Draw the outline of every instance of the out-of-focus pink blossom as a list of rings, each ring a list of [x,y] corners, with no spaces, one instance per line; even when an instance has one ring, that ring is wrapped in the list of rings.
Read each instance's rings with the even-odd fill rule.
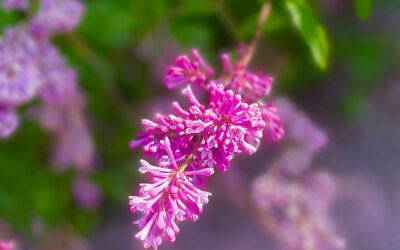
[[[326,144],[328,140],[327,135],[323,131],[316,127],[308,117],[300,111],[288,100],[283,98],[276,99],[276,104],[279,110],[281,120],[284,125],[286,129],[287,136],[295,143],[308,150],[311,152],[315,152],[322,148]]]
[[[334,190],[334,185],[331,177],[325,173],[308,171],[304,172],[303,176],[297,179],[293,179],[286,177],[279,172],[269,171],[254,182],[253,189],[253,198],[257,206],[260,210],[270,214],[268,217],[271,224],[271,229],[282,245],[282,248],[288,250],[305,250],[309,249],[318,250],[325,250],[342,249],[346,246],[342,238],[336,236],[328,217],[328,210]]]
[[[3,2],[2,7],[7,10],[16,9],[22,10],[26,10],[29,6],[29,0],[3,0]]]
[[[5,29],[4,36],[0,40],[0,105],[15,106],[26,103],[34,98],[38,90],[42,85],[40,73],[37,62],[38,54],[38,50],[37,45],[28,32],[21,26]]]
[[[36,98],[40,98],[42,102],[40,107],[33,107],[31,113],[37,117],[45,128],[57,135],[57,144],[53,158],[56,164],[63,167],[73,165],[86,169],[90,167],[93,159],[94,151],[91,139],[85,123],[83,98],[78,87],[75,70],[69,67],[57,49],[47,40],[53,33],[69,30],[75,27],[79,21],[84,7],[79,1],[71,0],[42,0],[37,14],[30,22],[31,27],[37,27],[29,30],[26,24],[6,29],[0,43],[0,137],[9,136],[16,128],[18,124],[18,118],[14,111],[17,106],[24,104]],[[38,35],[36,28],[40,28],[45,36]]]
[[[92,182],[88,177],[84,176],[78,176],[74,178],[73,183],[73,190],[74,198],[78,205],[82,208],[86,210],[93,210],[97,208],[98,208],[102,201],[103,197],[101,189]]]
[[[266,127],[268,132],[272,135],[272,139],[276,141],[282,139],[285,134],[285,131],[281,123],[280,116],[278,116],[278,111],[274,103],[268,103],[268,104],[261,106],[261,114],[263,119],[266,123]]]
[[[37,38],[42,39],[46,39],[50,36],[56,33],[69,31],[76,27],[80,21],[83,13],[84,7],[80,1],[76,0],[40,0],[40,7],[38,12],[30,22],[30,27],[31,31]]]
[[[308,118],[286,99],[281,98],[276,101],[282,122],[286,129],[286,139],[290,146],[286,149],[265,174],[257,178],[253,183],[252,194],[254,204],[262,216],[266,216],[269,222],[269,228],[279,241],[285,250],[332,250],[343,249],[345,245],[344,240],[337,236],[329,219],[329,209],[335,190],[335,185],[332,177],[326,173],[311,169],[312,158],[317,151],[324,146],[327,140],[326,134],[312,123]]]
[[[176,60],[175,64],[168,69],[167,76],[163,79],[169,89],[173,89],[178,87],[184,84],[192,83],[196,83],[202,86],[206,81],[208,77],[214,74],[214,72],[212,68],[208,66],[201,56],[196,49],[192,50],[192,55],[193,59],[191,60],[188,56],[184,55],[180,55]]]
[[[56,137],[56,144],[53,157],[54,163],[61,168],[63,168],[74,165],[81,169],[88,169],[91,167],[94,155],[94,150],[90,135],[86,125],[84,114],[84,102],[77,84],[75,71],[67,65],[55,47],[49,45],[43,49],[42,72],[42,77],[45,84],[40,90],[39,94],[42,100],[42,106],[31,108],[31,114],[38,118],[44,128],[49,131],[55,133]]]
[[[15,111],[9,108],[4,108],[0,107],[0,138],[2,138],[10,136],[16,129],[18,125],[19,119]]]
[[[1,241],[0,239],[0,250],[11,250],[14,248],[14,244],[13,242],[5,241]]]
[[[53,105],[50,104],[37,107],[31,109],[30,114],[37,118],[45,129],[56,134],[55,138],[56,144],[54,148],[53,160],[56,166],[60,168],[66,168],[72,166],[76,166],[80,169],[84,170],[88,170],[91,168],[94,154],[94,148],[81,110],[73,108],[68,109],[61,106]]]

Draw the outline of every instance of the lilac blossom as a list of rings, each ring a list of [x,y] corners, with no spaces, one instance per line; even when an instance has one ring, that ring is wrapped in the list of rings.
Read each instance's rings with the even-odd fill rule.
[[[329,209],[335,190],[335,185],[332,177],[324,172],[311,169],[313,155],[324,146],[327,140],[326,134],[318,128],[301,112],[294,107],[288,100],[281,98],[276,101],[279,108],[282,122],[286,129],[286,140],[290,145],[266,173],[255,180],[253,184],[252,195],[254,204],[262,216],[268,217],[269,227],[281,244],[283,249],[290,250],[325,250],[342,249],[346,246],[342,237],[337,236],[329,219]]]
[[[94,155],[94,149],[86,123],[84,116],[84,101],[77,83],[76,74],[74,70],[68,66],[56,48],[50,45],[48,45],[42,48],[42,54],[44,59],[41,62],[42,79],[44,83],[38,94],[42,101],[42,106],[31,108],[31,114],[37,118],[45,129],[56,134],[56,146],[54,150],[53,159],[56,166],[63,168],[74,165],[81,169],[90,169]]]
[[[224,54],[220,57],[223,63],[223,67],[227,74],[220,79],[216,80],[216,82],[225,86],[225,88],[233,90],[235,93],[243,95],[244,98],[252,103],[261,97],[269,94],[274,80],[272,76],[264,76],[261,72],[255,73],[251,73],[247,71],[247,65],[245,65],[239,61],[233,66],[228,55]]]
[[[201,190],[192,184],[191,181],[194,176],[209,176],[213,174],[214,170],[210,168],[194,171],[185,171],[181,164],[184,164],[185,159],[176,159],[172,150],[168,137],[161,141],[163,149],[167,152],[167,157],[161,160],[160,166],[154,166],[143,160],[141,162],[142,167],[139,169],[141,173],[150,173],[153,179],[153,183],[141,184],[139,196],[130,196],[130,208],[131,212],[141,211],[146,215],[136,222],[141,229],[135,236],[145,242],[143,247],[147,248],[151,246],[155,249],[166,239],[174,243],[176,235],[180,231],[175,221],[182,221],[188,219],[194,221],[198,219],[198,214],[202,212],[203,205],[208,203],[208,198],[211,194]]]
[[[186,109],[177,102],[173,102],[172,107],[176,113],[170,115],[158,114],[154,121],[146,119],[141,120],[145,130],[137,134],[137,139],[131,142],[130,147],[142,146],[145,153],[155,157],[159,164],[155,167],[142,159],[140,172],[151,174],[151,183],[141,184],[139,195],[130,197],[130,204],[131,212],[141,211],[145,213],[144,217],[135,222],[142,230],[135,236],[142,240],[145,248],[152,247],[156,249],[164,240],[175,241],[176,235],[180,230],[175,222],[187,219],[197,220],[199,214],[211,194],[202,190],[205,186],[205,179],[213,173],[216,166],[223,172],[230,168],[230,163],[235,156],[242,152],[252,154],[256,152],[263,134],[263,129],[268,125],[274,139],[280,139],[283,135],[283,130],[274,104],[263,105],[257,98],[269,93],[273,79],[259,74],[248,73],[245,68],[237,66],[234,70],[224,56],[225,68],[229,76],[223,76],[218,80],[209,80],[214,71],[206,64],[197,51],[192,50],[193,60],[183,55],[178,57],[174,65],[170,67],[164,80],[169,89],[173,89],[185,84],[190,85],[181,92],[189,99],[189,105]],[[198,85],[210,95],[208,105],[201,104],[192,91],[190,84],[194,83]],[[235,84],[229,81],[235,77]]]
[[[6,29],[4,35],[0,40],[0,105],[12,106],[13,107],[28,102],[34,98],[42,84],[40,73],[37,63],[38,51],[37,44],[27,31],[21,26]]]
[[[277,141],[281,139],[282,139],[285,134],[285,131],[281,123],[281,119],[279,115],[278,116],[278,111],[275,104],[273,103],[268,103],[268,104],[260,106],[261,108],[261,114],[263,119],[266,123],[266,127],[268,131],[271,135],[273,140]]]
[[[22,10],[26,10],[29,6],[29,0],[3,0],[3,2],[2,7],[7,10],[15,9]]]
[[[310,119],[306,116],[300,111],[288,100],[283,98],[276,99],[276,103],[280,111],[280,115],[282,122],[286,125],[286,129],[289,137],[293,142],[306,149],[312,153],[319,150],[326,144],[328,139],[326,134],[320,129],[315,126]]]
[[[55,105],[50,103],[39,107],[31,108],[30,114],[37,118],[45,129],[56,134],[53,158],[53,162],[59,169],[63,169],[73,165],[82,170],[91,170],[94,153],[94,149],[86,123],[81,110],[74,107],[67,107],[60,105]]]
[[[257,150],[265,123],[262,119],[260,110],[257,104],[248,104],[242,101],[240,95],[234,95],[232,91],[224,91],[222,85],[212,85],[209,87],[210,93],[210,101],[208,109],[201,105],[192,92],[190,87],[186,88],[183,92],[190,100],[190,107],[186,111],[177,103],[173,104],[174,109],[179,113],[180,117],[172,115],[168,116],[158,115],[158,123],[147,120],[142,122],[147,130],[138,134],[139,139],[131,143],[131,147],[135,147],[142,144],[145,151],[152,153],[157,153],[160,146],[160,140],[168,136],[175,136],[173,140],[181,144],[191,142],[193,135],[200,134],[205,138],[199,147],[199,153],[195,156],[205,166],[211,166],[218,165],[222,171],[228,170],[230,160],[236,155],[242,151],[251,154]]]
[[[30,22],[30,28],[32,33],[38,38],[43,39],[47,39],[52,35],[59,32],[64,32],[69,31],[75,28],[79,23],[83,13],[84,7],[80,1],[76,0],[40,0],[40,7],[38,12]]]
[[[333,195],[334,189],[332,178],[327,173],[307,171],[298,179],[285,178],[281,173],[274,173],[271,171],[255,180],[253,188],[253,197],[259,209],[266,212],[270,213],[269,219],[275,234],[282,245],[283,249],[292,250],[301,250],[312,249],[316,250],[343,249],[345,245],[345,241],[336,235],[328,218],[327,211]]]
[[[191,83],[196,83],[202,86],[206,81],[208,77],[214,74],[214,70],[208,66],[196,49],[192,50],[192,55],[193,59],[191,60],[188,56],[184,55],[180,55],[176,60],[175,64],[168,69],[167,76],[163,79],[169,89],[173,89],[178,87],[184,84]]]
[[[86,210],[93,210],[99,207],[99,206],[102,201],[103,197],[101,189],[97,186],[86,176],[76,176],[73,181],[73,190],[74,198],[78,205],[82,208]]]
[[[82,169],[89,168],[93,159],[94,151],[91,139],[87,129],[84,114],[84,103],[81,91],[78,87],[76,72],[66,62],[56,47],[52,46],[47,38],[55,32],[66,31],[76,26],[80,19],[83,9],[82,3],[74,0],[57,0],[53,1],[42,0],[38,13],[27,23],[30,25],[22,24],[5,30],[4,34],[0,41],[0,105],[1,109],[0,128],[0,137],[8,136],[17,128],[18,118],[14,111],[18,106],[29,102],[35,99],[41,99],[41,106],[31,108],[31,114],[35,115],[46,129],[56,134],[57,145],[55,148],[53,157],[56,165],[63,167],[75,165]],[[37,30],[28,27],[41,27],[47,36],[38,36]]]

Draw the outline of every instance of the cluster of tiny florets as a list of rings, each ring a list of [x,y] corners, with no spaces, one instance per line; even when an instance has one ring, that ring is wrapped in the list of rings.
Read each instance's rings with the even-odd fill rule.
[[[136,222],[142,230],[135,236],[143,241],[146,248],[151,247],[156,249],[165,239],[173,243],[179,230],[176,222],[188,219],[195,221],[198,217],[211,194],[203,190],[206,178],[214,173],[214,168],[218,167],[220,171],[225,171],[230,168],[230,163],[235,156],[242,152],[252,154],[256,152],[261,141],[264,129],[268,128],[275,140],[280,139],[284,135],[274,104],[262,104],[259,98],[268,94],[272,84],[273,78],[247,72],[246,65],[238,63],[235,67],[230,66],[226,54],[222,58],[226,74],[217,79],[208,79],[214,75],[214,70],[209,66],[196,50],[192,50],[192,58],[185,55],[178,56],[174,65],[169,68],[164,81],[169,90],[185,85],[189,85],[181,92],[187,97],[189,104],[187,108],[183,107],[177,102],[171,103],[174,113],[168,115],[158,114],[154,120],[142,119],[144,131],[137,133],[137,139],[131,142],[131,148],[142,146],[145,153],[155,157],[157,167],[142,159],[140,172],[150,174],[152,182],[140,185],[139,195],[130,197],[131,212],[141,211],[145,215]],[[192,90],[190,84],[195,84],[205,90],[209,95],[208,105],[203,105],[196,97]]]

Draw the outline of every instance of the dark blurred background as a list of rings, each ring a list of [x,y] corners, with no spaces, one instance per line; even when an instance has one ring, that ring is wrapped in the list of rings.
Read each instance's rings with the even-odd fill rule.
[[[137,217],[129,213],[128,196],[136,192],[141,177],[137,169],[140,151],[129,149],[129,143],[140,128],[140,121],[143,117],[151,118],[160,106],[168,106],[176,96],[176,91],[168,92],[162,82],[166,70],[178,54],[187,53],[193,47],[198,48],[210,64],[218,67],[220,53],[237,49],[238,44],[251,41],[262,1],[220,0],[113,0],[84,1],[86,7],[83,20],[76,31],[54,37],[54,43],[58,45],[71,65],[77,69],[81,86],[85,93],[89,125],[96,149],[96,172],[91,178],[103,191],[103,202],[95,208],[83,209],[74,198],[72,183],[75,172],[73,168],[62,173],[54,171],[49,160],[52,146],[52,135],[43,130],[37,123],[22,113],[21,127],[12,137],[0,142],[0,230],[16,239],[21,250],[48,244],[48,249],[63,249],[59,244],[56,248],[52,242],[75,242],[75,249],[141,249],[141,243],[133,237],[139,228],[131,222]],[[400,70],[400,2],[395,0],[372,1],[361,1],[339,0],[282,1],[275,0],[272,14],[264,28],[263,36],[250,68],[267,72],[275,77],[273,96],[287,96],[330,136],[329,144],[317,157],[318,166],[332,173],[337,183],[336,200],[332,208],[332,220],[340,234],[345,237],[349,250],[400,250],[400,169]],[[247,212],[236,207],[220,186],[226,174],[219,174],[212,179],[208,190],[214,194],[197,223],[183,223],[176,243],[163,245],[161,249],[276,249],[274,242]],[[22,15],[15,11],[0,11],[0,24],[3,28],[21,21]],[[260,174],[268,165],[246,167]],[[273,157],[256,153],[255,157]]]

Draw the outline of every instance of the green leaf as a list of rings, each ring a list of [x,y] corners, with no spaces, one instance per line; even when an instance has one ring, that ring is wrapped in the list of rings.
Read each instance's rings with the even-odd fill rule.
[[[313,58],[320,68],[326,69],[328,62],[328,44],[325,30],[316,17],[313,12],[304,0],[286,0],[285,4],[294,25],[298,29],[311,51]]]
[[[373,0],[355,0],[355,6],[357,14],[360,19],[365,20],[369,18],[372,12]]]

